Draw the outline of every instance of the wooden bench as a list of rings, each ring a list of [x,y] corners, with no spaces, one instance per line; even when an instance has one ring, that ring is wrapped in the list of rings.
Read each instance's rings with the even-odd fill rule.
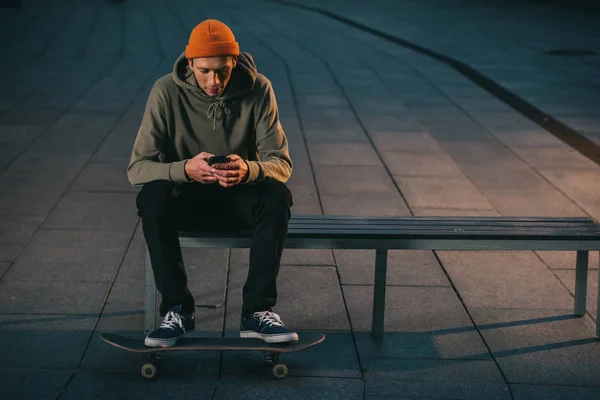
[[[368,249],[376,251],[372,324],[372,335],[378,337],[383,335],[388,250],[520,250],[575,251],[576,271],[574,314],[582,317],[586,311],[586,301],[589,251],[600,251],[600,225],[589,218],[490,217],[364,217],[342,216],[302,216],[291,217],[285,247],[297,249]],[[181,247],[224,248],[250,248],[251,232],[214,233],[208,232],[179,232]],[[145,326],[146,333],[156,328],[156,291],[150,259],[147,252]],[[600,337],[600,296],[599,292],[596,333]]]

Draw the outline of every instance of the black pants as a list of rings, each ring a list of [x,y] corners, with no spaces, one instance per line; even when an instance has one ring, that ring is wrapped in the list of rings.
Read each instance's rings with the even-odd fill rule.
[[[277,298],[276,282],[292,204],[292,195],[285,184],[271,179],[267,179],[255,185],[240,185],[230,188],[224,188],[216,184],[193,183],[177,185],[165,180],[153,181],[145,184],[137,197],[138,214],[142,220],[143,231],[150,255],[157,288],[161,294],[160,314],[164,316],[172,306],[182,304],[182,312],[194,312],[194,299],[187,286],[187,279],[178,238],[177,230],[200,229],[204,231],[252,229],[249,270],[246,282],[243,288],[242,314],[271,309],[275,305]]]

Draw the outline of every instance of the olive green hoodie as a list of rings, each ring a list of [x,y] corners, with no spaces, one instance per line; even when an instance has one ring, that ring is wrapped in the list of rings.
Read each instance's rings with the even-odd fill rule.
[[[285,183],[289,179],[292,169],[292,162],[289,155],[287,138],[280,124],[277,103],[271,83],[267,78],[258,72],[251,55],[247,53],[241,53],[228,85],[221,96],[211,98],[199,87],[194,75],[189,68],[185,54],[180,55],[174,65],[173,72],[157,80],[150,92],[143,118],[134,145],[127,173],[130,183],[134,186],[140,186],[147,182],[155,180],[167,180],[178,183],[187,182],[184,166],[186,161],[202,152],[208,152],[217,155],[237,154],[246,161],[249,167],[248,183],[257,183],[268,177]]]

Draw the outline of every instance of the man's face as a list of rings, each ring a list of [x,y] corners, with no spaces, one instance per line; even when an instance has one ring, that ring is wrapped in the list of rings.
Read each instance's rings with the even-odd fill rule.
[[[193,72],[200,88],[202,88],[209,97],[217,97],[223,92],[231,77],[232,71],[235,67],[237,63],[237,57],[229,56],[224,57],[216,57],[196,58],[188,60],[188,65]]]

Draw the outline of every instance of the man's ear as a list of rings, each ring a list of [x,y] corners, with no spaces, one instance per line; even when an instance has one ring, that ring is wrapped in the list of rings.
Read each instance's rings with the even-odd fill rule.
[[[232,56],[232,69],[236,67],[238,59],[238,56]]]
[[[188,65],[190,69],[193,69],[193,59],[188,59],[187,62],[188,60]]]

